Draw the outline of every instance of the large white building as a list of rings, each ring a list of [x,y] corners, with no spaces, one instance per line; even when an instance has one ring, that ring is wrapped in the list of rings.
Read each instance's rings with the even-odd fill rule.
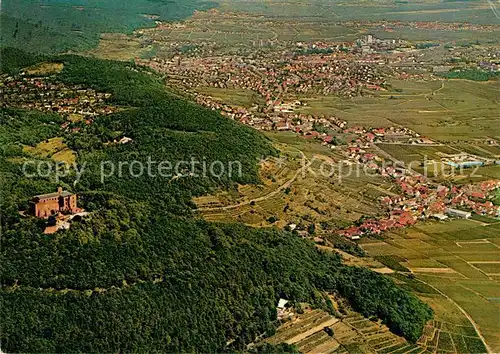
[[[447,208],[445,213],[453,217],[465,218],[466,219],[470,218],[472,214],[471,212],[465,211],[460,210],[451,208]]]

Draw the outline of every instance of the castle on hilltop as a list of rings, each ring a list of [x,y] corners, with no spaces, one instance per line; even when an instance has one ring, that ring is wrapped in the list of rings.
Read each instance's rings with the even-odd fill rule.
[[[34,196],[30,204],[30,214],[40,218],[48,218],[51,216],[55,216],[59,214],[74,214],[79,212],[82,210],[77,207],[77,195],[67,191],[64,191],[60,186],[55,193],[45,194]]]

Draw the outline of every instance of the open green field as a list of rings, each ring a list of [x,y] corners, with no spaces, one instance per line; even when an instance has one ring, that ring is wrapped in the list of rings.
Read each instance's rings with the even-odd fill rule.
[[[45,141],[41,142],[34,147],[28,146],[23,146],[23,151],[29,154],[40,157],[47,158],[49,157],[56,161],[69,163],[70,164],[76,162],[76,154],[71,150],[67,146],[64,142],[62,138],[56,137],[57,138],[52,138]]]
[[[477,156],[490,159],[491,162],[498,157],[494,154],[496,146],[491,146],[489,150],[485,149],[486,145],[458,144],[454,144],[446,145],[442,144],[429,146],[423,145],[396,144],[390,143],[380,143],[376,146],[381,149],[398,161],[400,161],[410,168],[424,175],[437,181],[452,181],[456,184],[465,184],[494,179],[500,179],[500,166],[495,164],[486,165],[481,167],[465,168],[457,169],[444,162],[448,159],[446,155],[466,153],[473,154]]]
[[[339,0],[333,1],[323,0],[311,2],[305,2],[298,0],[277,0],[272,2],[263,0],[221,0],[220,4],[222,8],[226,8],[236,11],[249,12],[270,17],[287,18],[295,18],[299,17],[310,18],[330,19],[338,21],[357,20],[384,20],[419,21],[467,22],[488,24],[486,23],[496,24],[497,20],[486,2],[470,1],[444,1],[430,0],[417,2],[384,0],[375,2],[366,0],[353,2],[346,0]]]
[[[473,220],[474,220],[485,223],[496,223],[500,221],[498,218],[490,217],[490,216],[475,214],[473,214],[471,218]]]
[[[276,131],[264,131],[263,134],[279,144],[283,144],[289,147],[289,148],[301,151],[308,157],[312,157],[314,154],[325,155],[331,156],[335,158],[342,158],[342,155],[334,150],[315,141],[299,138],[296,133],[292,132],[282,131],[284,132]]]
[[[474,263],[474,266],[478,268],[483,272],[487,274],[491,275],[495,274],[496,275],[500,274],[500,262],[494,263],[481,263],[477,262],[479,263]]]
[[[498,156],[497,146],[463,144],[465,143],[444,145],[445,144],[435,145],[414,145],[406,144],[380,143],[376,145],[385,151],[395,158],[406,163],[413,162],[425,162],[430,163],[432,160],[439,161],[447,155],[466,153],[485,158],[494,159]]]
[[[441,158],[441,154],[455,154],[460,153],[460,151],[451,146],[442,145],[430,146],[399,144],[385,144],[381,143],[376,145],[400,161],[407,163],[413,163],[415,168],[420,163],[430,160],[438,160]]]
[[[478,182],[478,181],[494,179],[500,179],[500,165],[489,165],[491,166],[486,166],[475,169],[468,169],[464,170],[465,174],[463,176],[459,176],[453,181],[456,183],[461,183],[459,184]]]
[[[500,156],[500,146],[496,145],[480,145],[479,148],[483,150],[486,150],[492,154],[496,156]]]
[[[476,346],[480,346],[480,340],[469,338],[469,335],[457,332],[456,326],[471,326],[470,322],[457,307],[461,308],[470,316],[493,351],[497,353],[500,349],[500,287],[498,275],[500,271],[500,222],[494,220],[488,224],[472,220],[460,220],[442,222],[427,222],[402,231],[390,233],[384,241],[366,239],[360,244],[364,250],[378,259],[382,257],[396,261],[403,267],[408,268],[416,277],[415,281],[399,278],[417,293],[421,292],[413,283],[419,281],[432,287],[449,298],[437,300],[437,295],[421,294],[421,298],[428,302],[436,312],[436,320],[450,323],[455,329],[445,331],[450,334],[456,350],[461,351],[457,346],[462,346],[462,352],[469,352]],[[427,343],[427,347],[448,345],[448,334],[435,340],[440,343]],[[442,326],[435,330],[444,331]],[[426,340],[434,337],[430,335]],[[455,311],[449,311],[454,307]],[[443,308],[446,303],[447,309]]]
[[[456,185],[476,183],[482,181],[500,178],[500,165],[489,165],[481,167],[458,169],[456,169],[443,162],[429,162],[425,165],[420,166],[420,160],[411,160],[412,164],[410,166],[416,171],[439,182],[447,181],[451,181]]]
[[[496,156],[500,154],[500,149],[498,146],[478,145],[466,144],[463,143],[455,145],[455,148],[464,152],[482,157],[489,158],[495,157]]]
[[[323,97],[304,99],[309,105],[302,111],[320,114],[333,114],[351,123],[366,126],[388,126],[396,124],[408,127],[423,135],[439,141],[465,141],[478,138],[483,139],[487,137],[500,138],[500,122],[498,98],[500,94],[500,81],[476,82],[461,80],[427,81],[422,82],[393,80],[392,85],[393,91],[382,92],[377,97],[361,97],[348,100],[335,97]]]
[[[473,240],[487,238],[500,238],[500,223],[491,224],[483,226],[479,223],[469,220],[453,220],[441,224],[433,223],[422,226],[417,226],[416,229],[436,238],[438,242],[444,239],[452,241]]]

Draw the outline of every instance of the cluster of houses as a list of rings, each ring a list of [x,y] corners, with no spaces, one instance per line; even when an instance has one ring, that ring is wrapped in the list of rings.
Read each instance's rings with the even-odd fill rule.
[[[381,205],[387,212],[387,216],[379,219],[366,219],[361,223],[342,230],[337,231],[338,234],[355,240],[364,235],[378,234],[391,229],[414,225],[418,220],[433,219],[443,220],[449,218],[469,218],[473,213],[495,217],[500,217],[500,207],[494,205],[490,198],[493,192],[500,188],[500,181],[492,180],[470,185],[448,187],[441,185],[434,188],[429,187],[422,176],[404,176],[394,179],[403,192],[401,196],[385,196],[380,199]]]
[[[157,58],[136,60],[139,64],[148,66],[159,72],[167,75],[172,79],[179,80],[182,86],[191,88],[206,87],[252,90],[268,101],[275,101],[284,90],[293,95],[303,94],[326,95],[337,95],[347,97],[359,96],[364,89],[379,90],[386,84],[384,79],[372,65],[360,63],[349,53],[332,53],[312,55],[298,55],[291,52],[284,54],[280,52],[271,52],[264,55],[249,58],[245,56],[212,56],[202,57],[178,56],[168,60]]]
[[[481,215],[500,216],[500,210],[487,197],[489,193],[500,187],[500,182],[491,181],[472,186],[452,187],[439,186],[435,187],[428,183],[423,176],[416,174],[409,175],[403,167],[391,166],[385,166],[379,163],[384,159],[369,151],[374,142],[385,142],[404,141],[411,144],[435,144],[432,140],[421,136],[410,128],[392,126],[388,127],[365,128],[361,126],[348,126],[346,122],[332,116],[313,116],[288,113],[271,116],[267,114],[268,120],[258,122],[257,128],[264,129],[287,130],[294,131],[306,138],[320,139],[325,144],[331,142],[333,136],[313,130],[317,124],[342,134],[351,134],[354,138],[349,142],[347,147],[342,149],[348,161],[355,162],[376,170],[386,177],[392,177],[402,191],[402,196],[384,197],[381,201],[382,205],[387,211],[387,217],[379,219],[372,219],[364,220],[361,224],[337,231],[341,235],[355,239],[367,234],[378,234],[387,230],[413,225],[418,219],[435,218],[442,220],[448,217],[467,218],[471,216],[471,211]],[[242,111],[230,113],[232,108],[225,106],[233,119],[240,113],[240,121],[246,124],[256,126],[251,116]],[[217,110],[223,105],[218,103]],[[299,104],[293,102],[290,107]]]
[[[112,113],[117,109],[107,104],[106,101],[112,94],[98,92],[94,90],[77,85],[72,86],[44,77],[15,76],[6,76],[0,83],[0,106],[5,107],[13,107],[38,110],[51,113],[55,112],[65,117],[70,117],[76,115],[83,119],[87,120],[99,115]]]
[[[410,211],[402,210],[391,210],[388,217],[379,219],[368,219],[363,221],[360,225],[354,226],[341,230],[337,231],[337,234],[347,237],[353,240],[360,239],[361,236],[366,235],[375,235],[396,228],[400,228],[413,225],[416,223],[417,219]]]
[[[255,107],[249,109],[242,107],[237,107],[226,104],[214,99],[214,98],[196,93],[194,97],[197,103],[213,110],[218,110],[223,115],[229,118],[250,126],[256,129],[268,131],[272,130],[285,131],[292,131],[309,138],[317,138],[329,140],[334,138],[326,134],[313,131],[316,125],[320,125],[326,129],[336,130],[342,127],[346,126],[347,122],[341,120],[334,116],[316,115],[297,113],[293,111],[297,106],[305,104],[294,102],[288,103],[282,102],[276,105],[277,109],[273,112],[261,112]]]
[[[482,61],[478,63],[479,68],[487,71],[496,72],[500,72],[500,63],[491,61]],[[499,60],[500,60],[500,59],[496,59]]]
[[[333,134],[349,137],[348,148],[345,152],[347,158],[355,161],[361,158],[360,162],[368,156],[362,155],[373,142],[398,142],[402,141],[414,144],[433,144],[432,140],[421,136],[410,128],[396,126],[365,128],[361,126],[348,126],[346,121],[332,115],[316,115],[299,113],[295,110],[307,104],[298,100],[288,102],[280,101],[274,105],[274,112],[261,112],[255,107],[249,109],[239,106],[232,106],[219,101],[210,96],[194,93],[194,97],[197,103],[213,110],[218,110],[223,115],[259,130],[292,131],[307,139],[315,139],[320,141],[324,144],[333,144],[336,140]],[[321,132],[315,130],[319,125]]]
[[[500,208],[493,203],[489,198],[492,193],[500,188],[500,181],[486,181],[481,183],[473,185],[464,186],[458,190],[457,194],[452,201],[453,204],[471,211],[480,215],[486,215],[496,217],[500,217]]]
[[[298,42],[276,38],[264,40],[249,37],[244,41],[245,31],[219,30],[216,35],[241,35],[242,43],[223,43],[219,39],[181,38],[170,35],[179,31],[189,31],[192,25],[195,32],[201,21],[212,20],[207,12],[181,24],[156,21],[156,28],[142,29],[135,32],[144,44],[158,46],[165,59],[154,57],[150,59],[137,59],[138,63],[149,66],[188,87],[206,87],[247,89],[256,92],[267,101],[277,99],[283,90],[296,94],[355,96],[366,94],[366,90],[384,90],[384,80],[377,70],[380,64],[392,70],[403,79],[415,78],[429,80],[433,77],[428,75],[436,65],[435,61],[427,62],[420,51],[439,44],[428,42],[410,42],[399,39],[382,39],[368,33],[353,41],[314,41]],[[368,30],[377,33],[403,29],[454,31],[459,30],[491,32],[496,30],[495,26],[465,23],[381,21],[345,21],[342,26],[355,30]],[[445,58],[445,66],[453,67],[466,63],[475,63],[475,67],[490,71],[498,71],[498,46],[482,43],[473,48],[460,44],[447,46],[452,56]],[[231,21],[235,18],[241,19],[236,13],[212,14],[222,16]]]
[[[396,126],[384,127],[375,127],[367,128],[360,126],[353,126],[344,128],[343,133],[349,133],[357,135],[357,140],[370,143],[377,142],[403,142],[414,143],[425,144],[432,143],[429,138],[422,137],[417,133],[409,128]]]
[[[260,50],[250,55],[215,55],[206,51],[197,56],[189,54],[175,57],[170,60],[156,58],[137,61],[143,65],[149,66],[175,80],[201,104],[214,110],[219,110],[223,115],[260,130],[292,131],[306,139],[312,139],[333,146],[336,137],[343,136],[348,145],[338,149],[344,154],[346,161],[362,164],[394,180],[401,190],[401,196],[383,197],[381,203],[388,215],[380,219],[368,219],[337,233],[354,239],[366,234],[377,234],[387,230],[412,225],[418,220],[427,218],[470,217],[471,212],[496,217],[500,212],[487,197],[492,190],[499,187],[498,182],[488,182],[480,185],[455,187],[435,186],[427,182],[423,176],[407,171],[402,167],[384,166],[382,158],[373,152],[374,143],[403,143],[415,145],[428,145],[436,143],[432,140],[404,127],[367,128],[358,126],[348,126],[346,122],[333,116],[320,116],[300,113],[304,102],[293,99],[287,102],[286,97],[333,95],[352,97],[366,94],[368,90],[381,91],[385,89],[386,83],[377,70],[378,65],[389,65],[400,79],[434,80],[427,74],[433,67],[422,61],[420,50],[434,45],[430,43],[414,44],[399,40],[383,40],[367,33],[356,42],[346,43],[316,42],[312,43],[284,43],[280,50]],[[479,31],[491,31],[494,27],[461,23],[373,21],[368,24],[364,21],[353,21],[345,26],[389,30],[399,28],[410,28],[430,30],[451,30],[465,29]],[[256,105],[252,108],[236,107],[199,92],[207,87],[253,91],[267,103],[264,109]],[[483,59],[481,63],[492,63]]]
[[[418,212],[419,216],[434,217],[441,219],[440,215],[457,215],[462,214],[452,212],[457,208],[470,210],[478,214],[487,215],[494,217],[500,216],[500,209],[492,203],[489,197],[492,192],[500,188],[500,181],[487,181],[476,184],[449,187],[441,185],[434,187],[426,183],[424,176],[402,176],[395,179],[403,193],[404,197],[400,197],[398,207],[412,209]],[[395,205],[389,197],[385,197],[382,201],[385,206],[393,207]]]

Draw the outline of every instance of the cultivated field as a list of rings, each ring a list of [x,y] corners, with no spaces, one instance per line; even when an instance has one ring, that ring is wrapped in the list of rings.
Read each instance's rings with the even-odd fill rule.
[[[265,0],[220,0],[220,8],[230,11],[236,11],[247,12],[277,18],[316,18],[322,21],[363,20],[380,20],[419,21],[441,21],[445,22],[464,21],[476,23],[489,23],[496,24],[497,20],[489,7],[487,3],[471,1],[457,2],[445,2],[434,0],[421,1],[417,2],[384,0],[375,2],[366,0],[353,2],[348,0],[332,1],[323,0],[311,2],[305,2],[298,0],[279,0],[270,2]]]
[[[393,92],[384,92],[376,97],[361,97],[348,100],[329,96],[305,99],[309,106],[303,109],[304,113],[333,114],[351,123],[366,126],[390,126],[396,124],[411,128],[421,135],[440,141],[448,142],[462,140],[483,139],[487,137],[500,138],[500,119],[497,100],[500,94],[500,81],[476,82],[461,80],[413,81],[391,80]]]
[[[426,337],[421,339],[421,343],[440,351],[478,352],[484,349],[475,332],[472,323],[476,326],[493,352],[500,351],[500,277],[500,221],[487,223],[471,220],[453,220],[445,222],[428,222],[400,232],[389,233],[387,239],[381,240],[364,239],[360,245],[372,256],[392,259],[393,268],[400,266],[407,268],[417,278],[412,281],[398,274],[399,280],[410,289],[414,291],[436,311],[436,322],[426,330]],[[435,291],[423,292],[418,290],[421,286]]]
[[[40,142],[36,147],[26,146],[22,149],[28,153],[39,157],[50,158],[58,162],[65,162],[70,164],[76,162],[76,155],[72,150],[67,147],[62,138],[51,138],[46,141]]]
[[[103,33],[100,38],[97,48],[91,50],[86,53],[100,58],[112,60],[130,60],[136,57],[139,57],[151,51],[153,47],[150,45],[143,45],[141,39],[134,36],[118,33]]]
[[[500,179],[500,166],[493,164],[479,167],[456,169],[445,162],[451,158],[447,155],[456,155],[466,153],[481,158],[485,158],[491,161],[498,159],[497,150],[499,146],[480,144],[475,145],[471,144],[459,143],[423,145],[418,145],[387,143],[378,143],[377,147],[412,169],[436,181],[451,181],[457,184],[473,183],[485,180]]]

